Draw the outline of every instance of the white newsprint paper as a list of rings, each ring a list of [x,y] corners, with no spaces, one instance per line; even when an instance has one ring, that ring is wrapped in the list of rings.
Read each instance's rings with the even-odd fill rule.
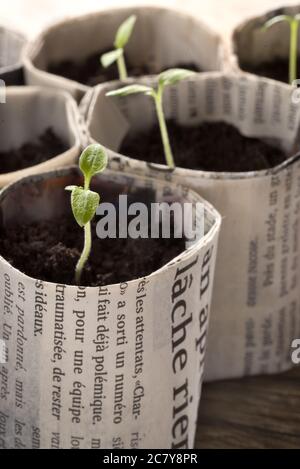
[[[73,164],[78,160],[84,137],[84,127],[75,101],[68,93],[35,87],[20,87],[10,86],[5,89],[5,105],[0,105],[1,132],[0,147],[0,152],[7,152],[14,148],[18,148],[27,143],[37,141],[50,127],[66,146],[65,151],[41,163],[15,171],[0,174],[0,189],[5,186],[25,176],[62,167]]]
[[[218,236],[221,216],[196,193],[179,185],[108,172],[97,179],[97,186],[103,201],[112,201],[122,192],[137,201],[142,197],[144,202],[205,202],[205,235],[170,263],[148,276],[120,284],[89,288],[49,283],[28,277],[0,258],[0,338],[6,342],[8,362],[0,366],[0,448],[189,448],[193,447],[201,388]],[[36,176],[24,179],[2,192],[0,199],[0,220],[10,229],[22,229],[22,224],[33,217],[47,219],[64,212],[68,198],[62,196],[65,186],[79,182],[77,168],[70,170],[61,170],[49,176]]]
[[[2,364],[6,363],[7,356],[6,345],[4,340],[0,339],[0,364]]]
[[[275,145],[281,146],[287,153],[287,160],[276,168],[254,172],[236,173],[222,173],[198,171],[177,168],[172,172],[164,166],[144,163],[118,154],[123,137],[129,132],[135,133],[154,124],[156,118],[152,100],[148,96],[134,95],[123,98],[109,98],[105,96],[107,90],[120,87],[120,83],[100,86],[91,92],[83,104],[82,110],[86,117],[92,141],[97,141],[111,149],[111,167],[137,174],[146,174],[154,178],[180,182],[194,189],[216,207],[223,217],[219,252],[217,261],[206,369],[206,379],[210,380],[266,373],[276,373],[292,367],[291,344],[293,339],[300,337],[299,286],[299,267],[300,166],[297,137],[299,129],[300,105],[293,102],[292,95],[295,91],[288,85],[247,74],[204,73],[165,90],[165,117],[174,119],[182,125],[196,125],[203,121],[224,121],[235,125],[243,135],[267,139]],[[156,77],[152,77],[143,83],[154,84]]]
[[[23,79],[22,60],[22,52],[24,48],[26,41],[24,36],[18,32],[12,30],[0,25],[0,80],[4,80],[6,85],[18,85],[22,84]]]

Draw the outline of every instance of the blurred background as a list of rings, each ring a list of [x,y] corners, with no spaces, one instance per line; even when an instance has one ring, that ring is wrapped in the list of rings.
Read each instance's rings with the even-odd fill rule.
[[[295,5],[300,1],[268,0],[157,0],[148,1],[142,0],[10,0],[5,2],[1,0],[0,15],[0,21],[22,30],[30,37],[39,32],[41,28],[58,19],[68,16],[72,16],[87,12],[116,6],[139,5],[172,5],[187,11],[191,11],[205,19],[212,26],[219,29],[226,36],[234,25],[245,17],[250,15],[254,15],[268,9],[275,9],[284,5]]]

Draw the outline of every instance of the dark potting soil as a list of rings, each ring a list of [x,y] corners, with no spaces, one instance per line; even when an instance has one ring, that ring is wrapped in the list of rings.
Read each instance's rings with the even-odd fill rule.
[[[247,64],[241,64],[242,70],[261,76],[277,80],[282,82],[289,83],[289,60],[282,58],[277,58],[269,62],[265,62],[255,66]],[[297,65],[297,70],[300,71],[300,58],[298,58]]]
[[[176,166],[189,169],[222,172],[226,171],[241,172],[260,170],[274,167],[287,159],[283,151],[266,143],[261,140],[244,136],[233,126],[223,122],[217,122],[211,123],[205,122],[195,127],[186,127],[178,125],[173,121],[168,121],[168,128]],[[159,127],[157,125],[146,131],[133,136],[128,135],[123,142],[120,151],[124,155],[143,160],[147,162],[165,164]]]
[[[67,150],[67,146],[62,141],[54,132],[50,127],[38,138],[37,142],[28,142],[24,144],[19,148],[9,150],[11,151],[0,152],[0,174],[6,173],[19,170],[39,164],[57,156]]]
[[[26,274],[34,278],[46,281],[65,284],[74,284],[74,269],[82,251],[83,243],[83,231],[73,219],[62,218],[55,220],[35,223],[12,230],[6,231],[0,228],[0,254],[11,264]],[[97,237],[95,228],[97,220],[92,223],[93,242],[92,252],[84,270],[81,284],[85,286],[98,286],[124,282],[148,275],[162,267],[185,250],[185,244],[184,239],[166,239],[162,238],[156,239],[109,239],[101,240]]]
[[[76,62],[69,60],[65,60],[56,64],[50,64],[48,67],[48,72],[73,80],[88,86],[92,86],[109,81],[115,80],[119,78],[117,64],[115,63],[107,68],[102,67],[100,60],[101,55],[108,51],[103,51],[91,55],[81,62]],[[146,64],[141,66],[132,66],[126,58],[126,63],[128,70],[128,77],[136,77],[151,74],[151,70]],[[190,64],[180,64],[176,65],[176,68],[185,68],[197,72],[201,70],[194,64]]]

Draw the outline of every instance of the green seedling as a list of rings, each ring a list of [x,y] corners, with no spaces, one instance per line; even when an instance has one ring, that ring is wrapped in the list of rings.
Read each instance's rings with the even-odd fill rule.
[[[273,25],[284,21],[288,23],[290,28],[290,39],[289,62],[289,81],[291,85],[297,77],[297,59],[298,55],[297,51],[298,41],[298,33],[300,17],[300,14],[294,16],[286,15],[279,15],[269,20],[264,24],[264,28],[267,29],[273,26]]]
[[[119,27],[116,34],[114,44],[115,49],[102,55],[100,60],[103,67],[107,68],[116,62],[118,67],[119,77],[122,81],[127,78],[127,70],[125,62],[124,53],[124,49],[128,42],[131,36],[137,17],[134,15],[129,16]]]
[[[80,169],[84,177],[84,187],[78,186],[68,186],[64,189],[71,191],[71,206],[74,217],[79,226],[84,229],[84,245],[82,253],[76,266],[75,275],[76,284],[79,285],[83,269],[90,255],[92,245],[91,226],[91,222],[95,215],[100,201],[100,197],[99,194],[90,190],[90,183],[93,176],[104,171],[107,166],[107,156],[103,148],[99,144],[94,144],[88,146],[82,153],[80,157],[79,164]]]
[[[169,138],[166,121],[163,108],[163,95],[165,87],[169,85],[173,85],[195,74],[195,72],[183,69],[172,69],[165,71],[158,75],[158,84],[156,89],[151,87],[137,84],[124,87],[107,93],[106,95],[111,97],[116,96],[127,96],[133,94],[137,94],[141,93],[154,99],[156,111],[160,129],[166,163],[170,168],[174,168],[175,166],[173,154]]]

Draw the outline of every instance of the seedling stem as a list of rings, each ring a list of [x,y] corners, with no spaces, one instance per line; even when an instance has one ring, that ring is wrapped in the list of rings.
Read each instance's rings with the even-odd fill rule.
[[[124,57],[124,53],[123,52],[117,60],[117,63],[120,80],[124,80],[128,77],[127,73],[127,70]]]
[[[300,14],[294,16],[284,15],[279,15],[270,19],[265,23],[264,27],[268,29],[275,24],[286,21],[289,25],[290,29],[290,39],[289,62],[289,81],[291,85],[297,78],[297,67],[298,51],[297,53],[298,45],[298,33],[300,17]]]
[[[291,18],[290,29],[290,51],[289,72],[289,77],[290,85],[297,77],[297,52],[298,34],[299,22],[300,21],[295,18]]]
[[[91,222],[88,222],[84,227],[84,248],[82,252],[81,256],[78,262],[77,263],[75,271],[75,280],[77,285],[79,285],[83,269],[90,255],[92,245],[91,228]]]
[[[120,25],[118,29],[115,37],[114,44],[115,49],[102,55],[100,59],[101,63],[104,68],[108,67],[114,63],[117,62],[118,71],[120,80],[125,80],[127,77],[127,70],[124,55],[124,49],[128,42],[131,36],[136,20],[136,15],[131,15]]]
[[[166,162],[169,167],[174,168],[175,166],[173,154],[170,143],[166,122],[163,109],[163,88],[160,84],[156,93],[154,92],[153,96],[155,101],[156,110],[159,123],[162,140],[164,149]]]
[[[93,176],[103,171],[107,165],[107,156],[103,149],[100,145],[95,144],[87,147],[82,153],[80,157],[79,164],[80,169],[84,177],[84,187],[78,186],[67,186],[65,189],[71,191],[71,205],[73,214],[76,221],[80,227],[84,228],[84,247],[75,269],[75,281],[77,285],[79,285],[84,267],[90,255],[92,245],[91,222],[94,217],[100,201],[100,197],[99,194],[90,190],[90,183]]]
[[[154,99],[156,112],[159,125],[166,163],[170,168],[174,168],[175,164],[166,123],[163,106],[163,95],[165,87],[169,85],[173,85],[185,79],[194,75],[194,72],[182,69],[170,69],[158,75],[158,83],[157,88],[151,88],[153,87],[138,84],[134,85],[130,85],[107,93],[106,96],[124,96],[141,93],[147,96],[150,96]]]

